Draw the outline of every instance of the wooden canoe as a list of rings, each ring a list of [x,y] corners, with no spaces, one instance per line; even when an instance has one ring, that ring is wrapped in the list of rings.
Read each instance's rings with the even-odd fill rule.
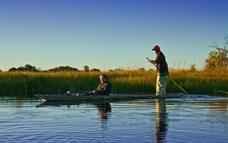
[[[45,101],[52,102],[84,102],[103,101],[107,102],[127,100],[142,99],[158,99],[175,98],[179,98],[183,97],[183,94],[169,94],[165,96],[157,96],[153,94],[111,94],[107,96],[91,96],[80,94],[73,94],[69,95],[63,94],[52,94],[54,95],[46,94],[36,94],[35,96],[38,98],[44,99]]]

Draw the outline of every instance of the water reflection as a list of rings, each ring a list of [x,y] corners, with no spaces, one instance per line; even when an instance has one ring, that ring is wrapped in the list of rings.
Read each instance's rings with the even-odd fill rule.
[[[109,119],[111,111],[111,107],[110,102],[90,102],[89,104],[93,105],[97,108],[98,112],[98,114],[102,129],[107,123],[107,119]],[[53,106],[62,107],[60,106],[65,105],[68,107],[66,108],[71,108],[72,104],[74,107],[75,105],[79,107],[80,104],[83,104],[83,101],[82,103],[78,102],[50,102],[44,101],[46,102],[41,103],[35,106],[38,107]]]
[[[219,113],[224,115],[227,111],[228,109],[228,103],[226,102],[210,102],[212,103],[208,103],[208,107],[212,113]]]
[[[159,143],[165,142],[165,139],[168,127],[168,120],[167,122],[168,114],[166,112],[166,103],[165,99],[157,99],[156,101],[155,99],[156,115],[156,142]]]
[[[98,103],[100,104],[95,104],[98,110],[99,116],[101,121],[104,121],[108,119],[110,114],[109,114],[111,111],[111,107],[110,103]]]
[[[22,108],[26,106],[33,106],[36,101],[32,100],[22,100],[11,98],[13,99],[8,98],[6,99],[0,99],[0,107],[4,107],[15,108]]]
[[[106,129],[107,127],[107,123],[110,116],[111,111],[111,107],[110,103],[98,103],[100,104],[95,104],[97,108],[98,112],[98,114],[100,121],[101,127],[102,129]]]

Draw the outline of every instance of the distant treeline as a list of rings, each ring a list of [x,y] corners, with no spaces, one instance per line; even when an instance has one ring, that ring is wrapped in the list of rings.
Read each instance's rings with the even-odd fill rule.
[[[61,66],[54,68],[53,68],[46,70],[41,70],[41,69],[36,67],[29,64],[24,65],[26,66],[21,66],[17,68],[15,67],[10,68],[8,71],[9,72],[59,72],[64,71],[75,72],[79,72],[80,70],[76,68],[68,66]],[[90,72],[88,71],[94,72],[94,71],[98,72],[102,71],[100,69],[94,68],[90,70],[89,66],[84,66],[84,70],[81,71],[83,71]]]

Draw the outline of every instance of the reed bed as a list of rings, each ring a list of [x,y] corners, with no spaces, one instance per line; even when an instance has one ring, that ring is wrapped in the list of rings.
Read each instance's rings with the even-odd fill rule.
[[[99,77],[100,72],[0,72],[0,96],[31,96],[35,94],[45,94],[60,93],[64,93],[69,90],[72,92],[86,92],[91,90],[95,88],[99,82]],[[176,70],[172,70],[170,73],[170,78],[174,80],[190,93],[193,94],[208,94],[217,95],[219,91],[223,91],[227,92],[228,80],[228,75],[226,71],[220,71],[222,70],[214,71],[198,71]],[[132,70],[121,70],[119,71],[115,71],[103,72],[108,74],[113,85],[112,93],[155,93],[156,71]],[[167,92],[181,92],[181,90],[169,81],[167,88]]]

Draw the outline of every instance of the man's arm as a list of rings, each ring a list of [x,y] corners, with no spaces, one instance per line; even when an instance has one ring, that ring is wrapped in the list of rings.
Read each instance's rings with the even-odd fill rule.
[[[156,65],[160,63],[160,54],[157,54],[156,59],[155,58],[154,62]]]

